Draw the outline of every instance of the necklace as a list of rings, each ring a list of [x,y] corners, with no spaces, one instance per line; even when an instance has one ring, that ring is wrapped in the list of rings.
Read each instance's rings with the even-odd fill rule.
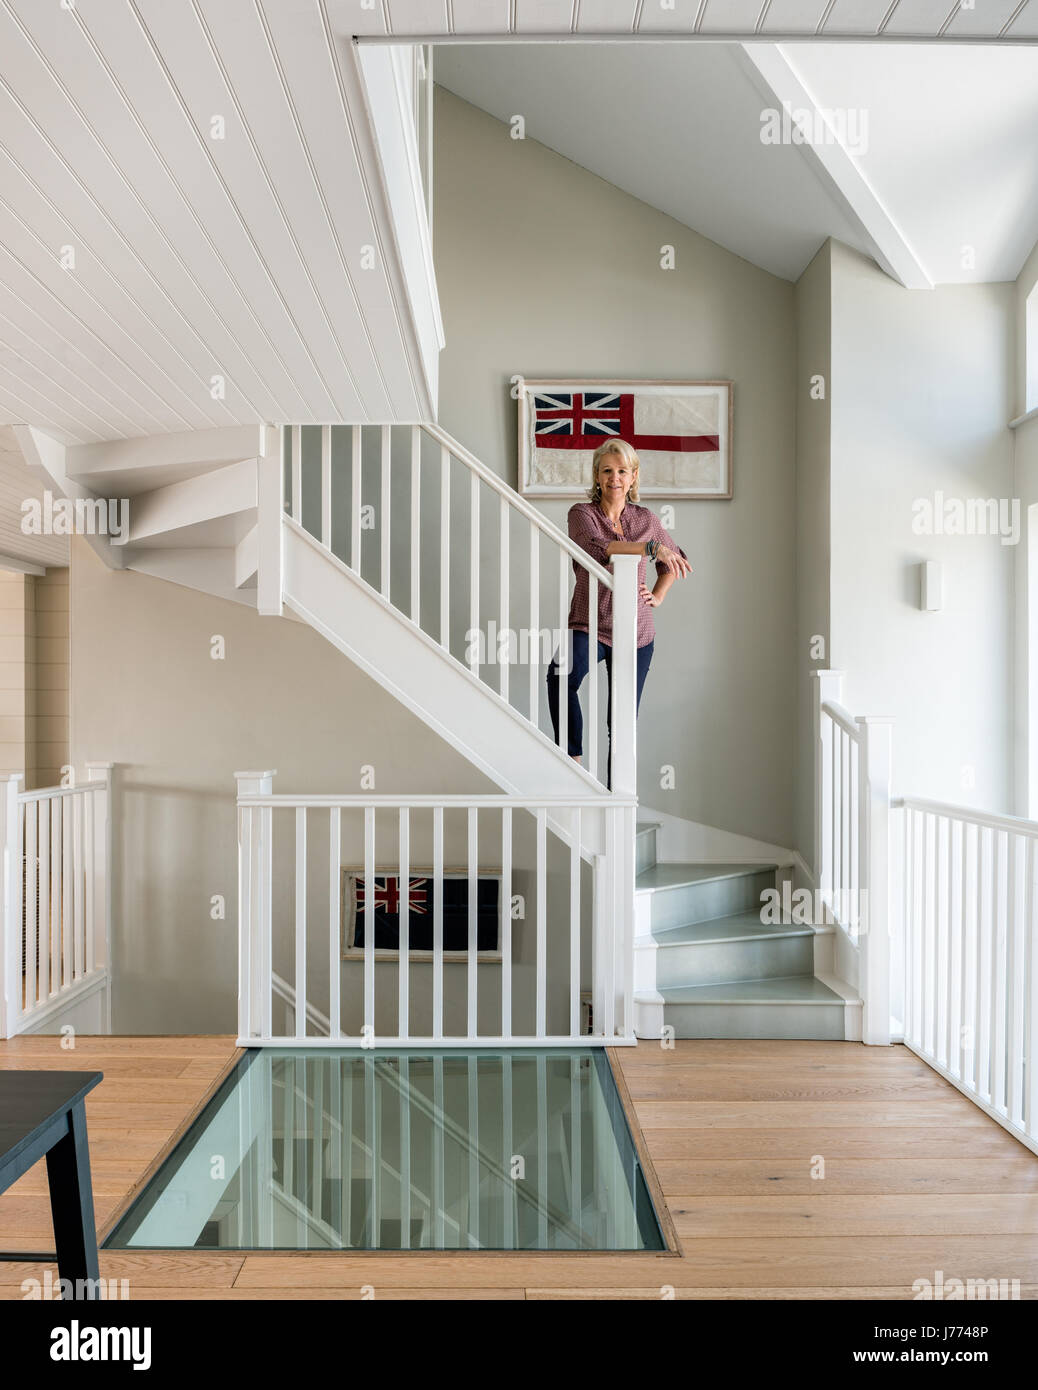
[[[621,539],[625,539],[623,530],[622,517],[623,513],[621,511],[621,517],[616,522],[603,511],[602,513],[611,526],[614,534]]]

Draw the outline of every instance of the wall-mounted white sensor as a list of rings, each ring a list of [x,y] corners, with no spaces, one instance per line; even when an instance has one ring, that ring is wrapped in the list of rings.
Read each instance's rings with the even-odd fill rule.
[[[924,611],[932,612],[941,610],[942,605],[942,573],[940,563],[936,561],[926,561],[920,563],[920,608]]]

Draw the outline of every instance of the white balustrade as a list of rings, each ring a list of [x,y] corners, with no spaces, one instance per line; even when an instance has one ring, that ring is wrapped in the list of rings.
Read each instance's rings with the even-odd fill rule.
[[[0,936],[0,1037],[8,1037],[52,1023],[78,998],[103,990],[103,1026],[111,1030],[111,763],[87,763],[87,781],[75,786],[22,790],[22,775],[5,778],[0,799],[0,842],[3,846],[3,892]]]
[[[905,1004],[904,1042],[1032,1150],[1038,1147],[1038,822],[907,796],[896,801],[904,816],[902,837]]]
[[[584,1044],[633,1043],[633,895],[622,888],[633,879],[633,797],[531,798],[505,796],[275,795],[272,772],[237,773],[239,830],[239,1032],[241,1045],[326,1045],[352,1047]],[[494,948],[479,942],[489,923],[479,906],[480,883],[491,877],[497,884]],[[384,908],[400,922],[397,942],[376,941],[377,892]],[[592,820],[605,851],[589,855],[581,846]],[[465,903],[444,904],[447,880],[465,885]],[[592,1032],[581,1032],[582,1002],[590,993]],[[275,1019],[274,1003],[291,1005],[291,1023]],[[339,948],[352,919],[354,945]]]

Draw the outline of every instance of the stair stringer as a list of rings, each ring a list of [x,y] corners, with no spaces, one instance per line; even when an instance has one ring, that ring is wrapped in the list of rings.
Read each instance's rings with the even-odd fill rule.
[[[603,812],[611,802],[595,780],[499,696],[298,525],[287,518],[283,522],[283,591],[285,607],[313,628],[508,795],[529,797],[533,806],[539,796],[601,799]],[[582,813],[581,851],[585,858],[605,852],[605,817],[586,810]],[[547,820],[554,832],[568,844],[571,833],[567,814],[553,815],[549,807]]]

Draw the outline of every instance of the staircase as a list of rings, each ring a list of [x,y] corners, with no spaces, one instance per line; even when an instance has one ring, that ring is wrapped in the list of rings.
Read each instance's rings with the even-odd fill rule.
[[[842,1038],[860,1036],[860,1003],[832,977],[832,929],[765,925],[758,916],[761,894],[777,883],[777,865],[657,863],[655,825],[633,827],[636,556],[619,556],[608,569],[599,565],[500,478],[436,425],[297,427],[242,426],[66,448],[32,427],[16,430],[27,460],[42,470],[57,493],[84,501],[129,497],[129,530],[121,545],[97,535],[90,542],[105,561],[309,624],[514,800],[517,818],[540,818],[537,865],[542,873],[547,833],[570,854],[570,907],[538,898],[538,1030],[544,1036],[547,953],[580,895],[580,859],[594,871],[594,960],[574,936],[569,981],[571,1005],[563,1036],[576,1035],[577,997],[591,981],[598,1041],[660,1036],[666,1026],[678,1037]],[[556,745],[547,712],[545,669],[566,627],[574,564],[587,570],[593,616],[600,584],[613,593],[613,794],[605,787],[605,694],[593,680],[585,688],[587,755],[579,766]],[[271,921],[266,889],[257,878],[251,903],[259,953],[248,1039],[270,1041]],[[238,807],[245,817],[252,873],[265,860],[269,809],[277,800],[306,816],[303,800],[273,796],[269,774],[242,774]],[[340,1020],[333,1039],[361,1031],[349,1017],[340,1018],[334,997],[315,1000],[308,989],[297,1037],[307,1037],[306,1018],[326,1007]],[[362,798],[332,797],[321,804],[342,819],[363,813]],[[375,1018],[373,965],[366,970],[364,1018]],[[400,797],[392,809],[418,816],[418,801]],[[511,633],[513,646],[501,650],[492,634]],[[481,561],[485,552],[499,557],[488,576]],[[302,978],[307,927],[296,963]],[[296,870],[305,877],[305,835]],[[408,1026],[402,990],[399,1027]],[[466,1034],[475,1036],[474,1007]],[[469,987],[475,991],[475,948]]]
[[[781,869],[774,863],[709,864],[659,863],[656,856],[657,825],[639,822],[636,833],[635,934],[635,1030],[638,1038],[662,1038],[666,1028],[677,1038],[853,1039],[861,1037],[861,1000],[832,974],[833,927],[761,921],[762,894],[781,885]]]

